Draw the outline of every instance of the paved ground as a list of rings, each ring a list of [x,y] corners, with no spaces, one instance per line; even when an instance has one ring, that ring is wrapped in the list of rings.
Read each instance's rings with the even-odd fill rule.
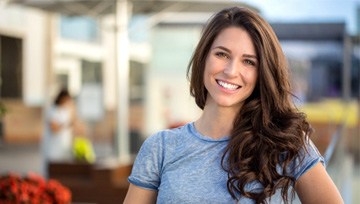
[[[0,144],[0,174],[3,174],[7,172],[15,172],[23,175],[29,172],[34,172],[42,175],[41,164],[41,160],[40,149],[39,145],[35,144],[18,145],[12,145]],[[341,192],[344,198],[346,204],[360,204],[360,164],[355,164],[348,158],[341,159],[341,163],[335,163],[328,166],[328,173],[332,176],[334,180]],[[111,146],[108,144],[95,144],[94,147],[97,154],[101,157],[105,157],[111,154]],[[344,180],[344,175],[348,175]]]
[[[352,194],[353,200],[352,204],[359,204],[360,202],[360,164],[357,164],[355,168],[354,169],[354,174],[353,179],[354,179],[352,183],[352,188],[353,196]]]
[[[40,146],[37,144],[6,144],[0,143],[0,174],[8,172],[14,172],[18,173],[22,175],[28,172],[33,172],[38,174],[43,175],[42,168],[42,158],[40,150]],[[111,144],[100,143],[93,146],[96,152],[99,159],[104,158],[109,155],[111,155]]]
[[[27,172],[34,172],[42,175],[41,168],[41,157],[38,145],[34,144],[18,145],[8,145],[0,144],[0,173],[2,174],[6,172],[16,172],[20,174],[24,174]]]

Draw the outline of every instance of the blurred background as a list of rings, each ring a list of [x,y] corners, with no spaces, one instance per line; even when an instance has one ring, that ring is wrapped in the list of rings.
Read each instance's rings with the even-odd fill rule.
[[[360,0],[288,0],[241,0],[236,1],[222,0],[70,0],[0,0],[0,173],[15,172],[22,174],[30,172],[46,175],[41,167],[42,159],[40,148],[43,135],[45,111],[61,87],[67,87],[75,100],[77,118],[85,127],[85,131],[74,132],[74,137],[86,137],[91,141],[96,157],[95,163],[67,161],[50,164],[48,171],[50,177],[57,178],[72,190],[74,202],[103,203],[119,203],[125,194],[127,186],[126,179],[133,160],[141,144],[148,136],[161,129],[175,127],[195,119],[201,114],[189,92],[189,84],[186,78],[187,65],[206,21],[215,11],[232,6],[243,6],[255,10],[270,22],[278,37],[289,62],[295,102],[300,110],[304,111],[315,130],[313,140],[327,161],[327,169],[340,191],[346,203],[360,203],[360,108]]]

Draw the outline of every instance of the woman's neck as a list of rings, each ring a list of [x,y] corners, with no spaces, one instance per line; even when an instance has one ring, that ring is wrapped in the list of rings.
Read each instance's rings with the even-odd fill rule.
[[[233,122],[235,118],[238,111],[234,111],[234,109],[233,108],[212,106],[205,106],[202,114],[199,119],[195,122],[195,126],[197,130],[198,131],[203,135],[216,139],[222,138],[226,136],[230,136],[233,126]]]

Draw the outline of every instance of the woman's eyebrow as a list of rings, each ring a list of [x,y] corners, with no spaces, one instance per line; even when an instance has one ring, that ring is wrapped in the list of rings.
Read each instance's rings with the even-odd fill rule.
[[[217,46],[212,49],[221,49],[227,52],[231,53],[231,50],[223,46]]]
[[[217,46],[212,49],[221,49],[229,53],[231,53],[231,50],[223,46]],[[256,59],[257,61],[257,56],[256,55],[248,54],[243,54],[242,56],[244,57]]]
[[[256,59],[257,61],[257,56],[255,55],[247,54],[243,54],[243,57],[252,58]]]

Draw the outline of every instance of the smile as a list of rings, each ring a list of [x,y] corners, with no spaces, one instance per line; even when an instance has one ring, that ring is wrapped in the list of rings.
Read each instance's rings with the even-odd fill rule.
[[[223,81],[217,80],[216,79],[217,84],[218,84],[222,87],[229,90],[235,90],[240,88],[241,86],[233,84],[230,84]]]

